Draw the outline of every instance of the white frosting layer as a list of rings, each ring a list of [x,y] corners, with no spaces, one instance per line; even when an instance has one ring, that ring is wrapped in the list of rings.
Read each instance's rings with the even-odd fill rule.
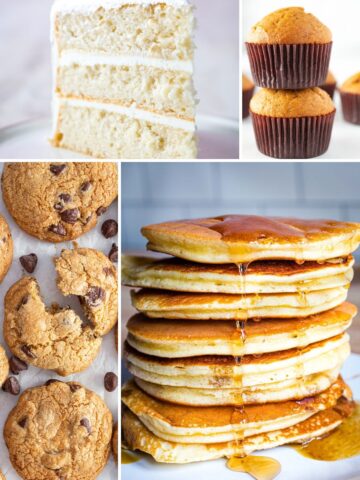
[[[165,125],[173,128],[177,128],[192,132],[195,131],[195,122],[164,115],[156,114],[142,109],[138,109],[135,105],[130,107],[124,107],[119,105],[75,99],[58,98],[54,103],[54,115],[57,119],[59,107],[65,104],[76,107],[93,108],[112,113],[118,113],[133,118],[159,124]]]
[[[55,0],[53,7],[53,12],[93,12],[102,7],[106,9],[116,8],[126,4],[130,4],[147,5],[152,4],[165,3],[172,6],[179,7],[186,5],[188,5],[188,0]]]
[[[91,54],[75,51],[68,51],[63,51],[57,63],[61,66],[69,66],[74,64],[90,66],[101,65],[130,66],[143,65],[151,67],[160,68],[165,70],[184,71],[189,73],[193,72],[193,61],[184,61],[176,60],[174,61],[155,58],[151,58],[136,56],[125,56],[107,55]]]

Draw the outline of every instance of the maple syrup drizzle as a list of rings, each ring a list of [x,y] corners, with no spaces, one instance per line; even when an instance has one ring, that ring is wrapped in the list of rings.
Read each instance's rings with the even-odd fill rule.
[[[329,461],[334,461],[356,456],[360,454],[360,403],[356,402],[354,411],[351,416],[344,419],[340,426],[328,435],[318,439],[315,439],[303,445],[292,447],[303,456],[316,460]]]
[[[241,457],[234,456],[229,459],[226,466],[233,471],[247,473],[252,476],[256,480],[274,480],[281,470],[281,465],[277,460],[263,456],[251,455],[246,457],[241,458]]]
[[[140,458],[129,452],[123,449],[121,451],[121,464],[130,464],[138,462],[140,459]]]

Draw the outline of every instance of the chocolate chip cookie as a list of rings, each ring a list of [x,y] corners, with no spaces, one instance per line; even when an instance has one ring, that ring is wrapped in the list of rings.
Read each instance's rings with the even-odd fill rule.
[[[70,308],[61,308],[55,304],[48,309],[42,300],[37,282],[34,278],[27,276],[15,283],[8,291],[5,297],[4,338],[13,354],[25,362],[42,368],[56,371],[59,375],[66,376],[86,369],[95,358],[101,345],[102,340],[94,334],[92,327],[83,323],[82,319]]]
[[[71,240],[77,238],[91,229],[96,225],[98,216],[102,214],[117,196],[117,164],[109,162],[81,162],[51,163],[43,162],[29,163],[19,162],[5,165],[2,177],[2,188],[4,201],[10,213],[18,225],[29,234],[40,239],[56,243]]]
[[[26,390],[21,396],[16,406],[11,412],[6,422],[4,430],[4,436],[11,462],[20,477],[26,480],[95,480],[106,464],[110,455],[112,432],[112,417],[111,413],[101,398],[93,392],[79,384],[71,382],[67,383],[55,381],[50,381],[43,386]]]
[[[5,351],[1,345],[0,346],[0,387],[2,386],[6,379],[9,373],[9,364]]]
[[[113,453],[116,463],[118,462],[118,424],[116,424],[113,435],[112,444]]]
[[[79,298],[85,313],[96,335],[104,335],[109,332],[116,323],[118,318],[118,293],[117,270],[107,256],[101,252],[90,248],[76,248],[72,250],[64,249],[59,257],[55,259],[55,267],[58,274],[57,284],[61,292],[65,295],[77,295]]]
[[[0,282],[2,282],[10,267],[12,262],[13,256],[13,243],[12,238],[9,227],[4,217],[0,214]]]

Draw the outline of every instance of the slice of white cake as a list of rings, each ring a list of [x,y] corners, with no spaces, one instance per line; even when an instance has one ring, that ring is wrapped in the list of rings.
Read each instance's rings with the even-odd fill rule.
[[[194,19],[192,6],[185,0],[55,0],[52,11],[52,36],[53,40],[55,88],[54,97],[54,132],[52,140],[53,145],[96,157],[129,159],[136,158],[196,158],[195,121],[195,94],[193,84],[193,38]]]

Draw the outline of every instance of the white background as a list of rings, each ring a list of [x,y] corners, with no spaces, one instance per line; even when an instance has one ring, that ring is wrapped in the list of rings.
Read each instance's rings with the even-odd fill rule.
[[[360,4],[359,0],[299,0],[242,0],[242,26],[242,68],[245,74],[250,75],[249,63],[244,44],[246,37],[252,26],[268,14],[280,8],[295,6],[304,7],[306,11],[314,15],[332,31],[333,37],[333,44],[330,65],[330,69],[340,85],[351,75],[360,71],[360,37],[359,32]],[[321,159],[336,159],[347,158],[358,159],[360,155],[360,127],[343,121],[339,95],[336,91],[335,98],[337,113],[329,150]],[[260,158],[264,160],[269,159],[258,152],[256,147],[250,117],[243,122],[242,136],[243,140],[242,154],[245,159],[255,159]]]
[[[3,300],[8,289],[25,274],[18,259],[24,254],[35,253],[38,257],[38,265],[32,275],[38,280],[42,295],[47,305],[55,302],[62,306],[70,304],[79,314],[83,315],[76,298],[64,297],[60,294],[56,286],[56,274],[53,262],[54,256],[58,256],[63,248],[72,248],[72,242],[53,244],[40,241],[28,235],[17,226],[7,211],[0,193],[0,214],[4,216],[8,222],[12,234],[14,246],[14,259],[10,270],[0,286],[0,342],[10,356],[10,352],[6,347],[2,334],[2,326],[4,313]],[[66,377],[66,381],[77,381],[99,394],[111,410],[115,421],[117,420],[119,390],[110,393],[105,390],[103,385],[105,373],[109,371],[117,372],[118,356],[115,347],[115,341],[114,330],[105,337],[99,354],[91,366],[84,372]],[[11,409],[16,405],[18,398],[0,390],[0,468],[8,480],[19,480],[20,478],[14,471],[8,459],[8,451],[5,445],[2,434],[4,423]],[[99,218],[98,225],[92,230],[78,239],[77,241],[80,246],[95,248],[108,254],[112,243],[117,241],[113,238],[105,239],[100,232],[101,224],[108,218],[117,218],[117,205],[115,202],[103,216]],[[23,391],[27,388],[41,385],[49,379],[54,378],[65,379],[49,371],[30,366],[28,370],[21,373],[18,377]],[[109,463],[103,473],[97,479],[101,480],[115,480],[117,476],[117,469],[111,454]],[[0,162],[0,176],[4,163]]]
[[[0,128],[17,122],[50,114],[51,90],[51,71],[50,28],[49,16],[52,0],[0,0]],[[200,101],[198,109],[199,113],[238,119],[239,64],[238,39],[239,25],[238,0],[193,0],[196,8],[195,14],[197,18],[195,72],[195,85]]]

